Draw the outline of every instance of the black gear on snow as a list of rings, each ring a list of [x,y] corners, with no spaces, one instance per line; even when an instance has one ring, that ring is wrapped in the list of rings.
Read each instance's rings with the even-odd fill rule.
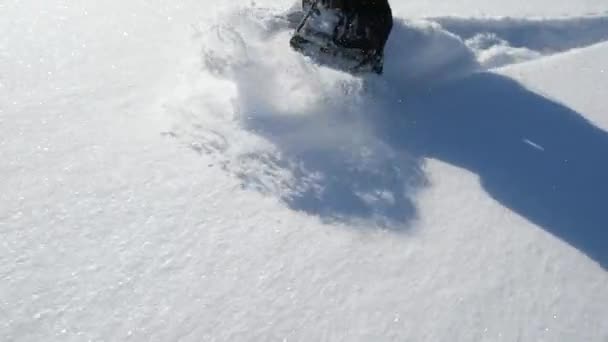
[[[339,46],[347,48],[354,48],[363,50],[367,52],[382,53],[392,29],[393,23],[392,12],[387,0],[316,0],[319,7],[338,10],[342,16],[334,34],[334,42]],[[311,7],[315,0],[302,0],[303,9],[307,10]]]

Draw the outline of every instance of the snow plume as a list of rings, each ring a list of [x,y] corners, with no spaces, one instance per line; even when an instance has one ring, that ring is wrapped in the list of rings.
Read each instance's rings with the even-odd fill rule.
[[[307,58],[287,48],[291,32],[287,21],[269,11],[247,8],[223,16],[222,24],[203,27],[197,37],[202,47],[202,71],[169,107],[177,121],[171,133],[200,153],[212,154],[221,166],[241,179],[243,186],[275,196],[294,209],[326,219],[402,230],[416,215],[413,195],[425,182],[421,161],[387,143],[382,135],[384,123],[408,118],[390,118],[398,109],[404,99],[400,98],[403,88],[418,82],[431,83],[439,77],[447,78],[449,69],[454,75],[472,70],[475,65],[474,57],[458,38],[441,30],[439,26],[428,23],[397,24],[394,36],[415,45],[415,49],[395,44],[387,53],[387,78],[372,76],[358,77],[313,63]]]
[[[385,75],[389,83],[412,86],[418,88],[442,82],[468,74],[473,71],[479,69],[474,52],[465,43],[461,38],[445,30],[439,25],[431,21],[421,20],[414,21],[396,20],[385,51],[386,58]]]

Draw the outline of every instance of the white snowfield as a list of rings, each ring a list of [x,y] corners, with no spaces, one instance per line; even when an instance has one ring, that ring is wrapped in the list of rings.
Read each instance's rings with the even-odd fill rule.
[[[290,1],[129,0],[3,0],[0,9],[0,341],[608,341],[608,3],[604,0],[421,0],[392,0],[396,22],[387,49],[385,76],[354,77],[316,64],[287,48],[292,26],[281,16],[294,4]]]

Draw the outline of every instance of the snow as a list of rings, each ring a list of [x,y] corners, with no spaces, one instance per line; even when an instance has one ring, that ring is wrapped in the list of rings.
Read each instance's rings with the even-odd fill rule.
[[[219,4],[197,0],[53,1],[8,0],[0,8],[0,142],[2,187],[0,202],[0,339],[8,341],[59,340],[216,340],[445,341],[607,341],[608,265],[605,200],[608,189],[607,136],[608,7],[603,0],[569,1],[392,1],[397,21],[387,49],[386,75],[359,78],[316,65],[286,47],[290,29],[278,16],[292,5],[292,1],[237,1]]]

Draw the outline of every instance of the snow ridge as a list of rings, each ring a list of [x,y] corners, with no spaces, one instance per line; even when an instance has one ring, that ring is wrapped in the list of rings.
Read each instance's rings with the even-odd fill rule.
[[[608,40],[608,16],[589,16],[585,17],[559,18],[541,18],[537,19],[500,17],[496,18],[475,18],[441,17],[428,19],[440,24],[444,29],[460,37],[476,54],[481,64],[487,68],[491,68],[536,59],[543,56],[566,51],[591,45]]]

